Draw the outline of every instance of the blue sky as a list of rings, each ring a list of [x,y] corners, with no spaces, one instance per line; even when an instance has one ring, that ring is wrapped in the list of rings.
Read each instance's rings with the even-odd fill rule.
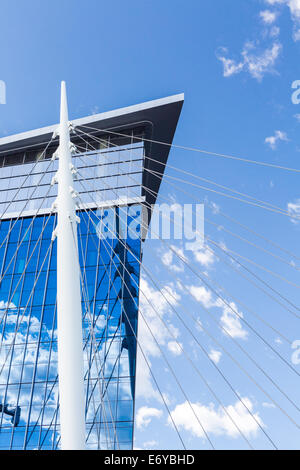
[[[67,81],[71,119],[181,92],[185,92],[185,103],[175,138],[175,143],[300,169],[299,158],[300,105],[291,103],[292,83],[300,77],[299,59],[300,49],[300,0],[213,0],[206,2],[191,0],[110,2],[67,0],[37,1],[2,0],[0,20],[0,77],[7,85],[7,105],[0,105],[0,137],[57,122],[59,107],[59,84],[62,79]],[[216,302],[216,298],[203,289],[199,280],[170,256],[158,240],[146,243],[144,262],[159,278],[164,286],[171,286],[176,310],[186,317],[187,310],[198,318],[209,332],[231,353],[268,393],[299,424],[300,414],[274,387],[224,334],[219,324],[232,327],[235,338],[299,406],[299,378],[243,324],[232,324],[230,313]],[[173,165],[296,213],[300,214],[299,174],[173,149],[168,162]],[[220,262],[205,249],[185,254],[198,268],[229,291],[225,296],[227,302],[234,302],[239,312],[291,364],[292,347],[253,315],[253,310],[291,341],[300,339],[299,320],[244,279],[229,265]],[[288,217],[243,204],[203,190],[182,185],[182,189],[193,192],[193,200],[168,184],[166,179],[162,187],[160,203],[169,198],[180,203],[205,201],[217,204],[219,210],[206,212],[206,218],[292,262],[291,256],[225,220],[220,211],[236,219],[299,257],[299,226]],[[199,331],[187,320],[208,352],[217,351],[213,357],[265,430],[280,448],[299,448],[299,429],[271,403],[270,399],[241,372],[204,331]],[[236,433],[207,389],[176,348],[157,320],[148,312],[152,327],[205,424],[216,448],[245,448],[246,444]],[[155,302],[179,341],[190,355],[226,407],[237,414],[238,421],[255,448],[271,448],[268,439],[248,415],[220,376],[163,302],[147,278],[141,282],[143,289]],[[136,448],[176,448],[180,445],[167,419],[167,414],[145,371],[137,398]],[[172,380],[163,361],[142,327],[145,348],[188,448],[209,448],[198,427],[189,415],[183,397]],[[299,284],[298,270],[206,223],[205,234],[232,250],[278,274],[294,284]],[[298,288],[246,262],[248,267],[296,305],[298,301]],[[178,286],[168,267],[194,292],[195,300]],[[164,267],[153,262],[153,252],[166,262]],[[204,312],[203,305],[215,316],[217,324]],[[244,304],[238,304],[232,297],[240,299]],[[147,309],[147,302],[142,302],[142,308]],[[295,368],[300,374],[299,364]]]

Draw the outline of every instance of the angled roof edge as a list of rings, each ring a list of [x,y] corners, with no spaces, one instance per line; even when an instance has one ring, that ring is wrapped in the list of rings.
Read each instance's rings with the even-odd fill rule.
[[[89,124],[95,125],[97,123],[107,121],[112,121],[111,124],[114,125],[114,121],[119,121],[119,118],[123,117],[122,121],[126,122],[126,116],[143,114],[146,110],[150,111],[161,106],[171,105],[173,103],[183,103],[184,99],[184,94],[173,95],[159,99],[149,101],[97,114],[90,115],[80,118],[71,120],[75,126],[81,126]],[[53,134],[53,132],[58,128],[58,123],[53,125],[44,127],[0,138],[0,150],[1,152],[12,149],[16,149],[15,145],[17,142],[25,146],[35,145],[37,143],[43,143],[43,141],[39,138],[44,136],[45,138]],[[117,122],[115,126],[119,127]]]
[[[148,205],[154,205],[155,203],[163,175],[155,175],[150,173],[147,169],[158,172],[163,174],[170,150],[170,146],[159,144],[160,141],[171,145],[174,136],[184,100],[184,94],[178,94],[163,98],[142,103],[127,107],[121,108],[106,112],[72,120],[74,126],[79,127],[89,125],[95,129],[95,131],[89,130],[88,133],[104,133],[109,130],[119,132],[126,134],[126,130],[134,127],[144,127],[146,141],[144,141],[145,153],[145,157],[150,157],[151,160],[145,158],[142,182],[142,196],[145,196]],[[7,154],[28,148],[32,148],[46,144],[50,139],[58,124],[1,138],[0,139],[0,154]],[[149,221],[151,217],[151,212],[150,210]],[[158,160],[157,163],[153,160]]]

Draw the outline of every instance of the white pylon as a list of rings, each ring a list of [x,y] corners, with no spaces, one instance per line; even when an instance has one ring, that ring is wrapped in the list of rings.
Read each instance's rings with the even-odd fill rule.
[[[58,183],[58,196],[56,202],[58,222],[55,232],[57,239],[57,318],[58,352],[59,393],[60,413],[61,446],[62,450],[80,450],[85,449],[85,404],[84,381],[83,350],[82,319],[80,277],[80,269],[78,257],[77,226],[78,220],[73,194],[73,168],[71,154],[70,134],[66,90],[66,83],[61,82],[61,102],[59,135],[60,141],[57,153],[59,158],[59,167],[56,179]]]

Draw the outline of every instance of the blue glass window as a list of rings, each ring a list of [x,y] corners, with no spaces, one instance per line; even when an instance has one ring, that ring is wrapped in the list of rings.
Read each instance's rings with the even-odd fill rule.
[[[3,368],[0,378],[0,402],[3,406],[0,415],[0,449],[57,449],[60,445],[57,361],[56,298],[56,241],[51,245],[52,231],[56,224],[56,216],[43,216],[21,218],[15,223],[15,219],[2,221],[0,225],[0,265],[2,269],[0,287],[0,352]],[[141,241],[139,236],[140,206],[111,208],[104,211],[92,210],[80,212],[81,222],[78,226],[78,245],[82,279],[82,304],[86,397],[86,434],[88,447],[94,449],[128,449],[132,448],[137,326],[138,306],[139,261],[141,254]],[[132,240],[125,225],[135,224],[137,236]],[[19,423],[14,423],[14,417],[4,412],[5,408],[15,413],[20,410]],[[111,220],[110,231],[104,229],[103,218],[104,214]],[[122,238],[118,237],[122,228]]]

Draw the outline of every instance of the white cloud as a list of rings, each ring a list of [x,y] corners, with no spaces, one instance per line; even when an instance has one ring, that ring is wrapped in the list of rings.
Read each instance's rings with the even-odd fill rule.
[[[202,266],[209,267],[215,262],[215,258],[213,253],[207,249],[202,249],[204,250],[199,250],[194,252],[194,256],[197,262],[199,262]]]
[[[296,22],[300,21],[300,0],[284,0],[286,1],[281,0],[276,3],[283,3],[287,4],[290,10],[291,15],[293,20]]]
[[[278,26],[274,25],[270,30],[269,33],[272,38],[275,38],[279,36],[280,32],[280,28]]]
[[[143,443],[143,449],[150,450],[151,450],[158,446],[159,445],[158,441],[152,440],[151,441],[147,441]]]
[[[300,19],[300,0],[289,0],[289,2],[288,2],[291,12],[294,17],[295,18]]]
[[[143,277],[140,283],[140,309],[141,313],[139,321],[139,335],[145,355],[150,355],[156,357],[161,355],[154,339],[161,345],[165,345],[170,336],[170,335],[160,318],[164,318],[168,313],[172,313],[171,306],[176,307],[181,297],[176,291],[172,283],[166,284],[162,290],[164,297],[160,291],[153,288],[149,284]],[[174,335],[178,337],[179,333],[169,322],[168,326]],[[149,328],[151,329],[153,336],[150,334]]]
[[[285,132],[278,130],[276,130],[274,135],[265,138],[265,143],[269,145],[272,150],[275,150],[279,141],[283,141],[287,142],[288,140],[287,135]]]
[[[241,62],[236,62],[235,60],[228,58],[223,55],[219,54],[217,57],[221,62],[223,65],[223,73],[224,77],[229,77],[236,74],[240,73],[243,69],[245,65],[243,61]],[[222,52],[222,54],[227,54],[228,50],[225,48],[221,48],[220,52]]]
[[[276,6],[285,5],[289,8],[291,16],[293,23],[293,39],[296,41],[300,40],[300,0],[265,0],[265,3],[269,5]]]
[[[183,250],[171,244],[171,248],[164,253],[163,254],[161,258],[163,264],[173,271],[176,272],[182,272],[184,271],[184,267],[183,263],[180,259],[186,260]],[[177,263],[174,262],[174,258],[176,258]],[[177,253],[179,257],[177,257],[175,253]]]
[[[207,289],[203,286],[190,286],[190,292],[195,299],[196,300],[204,305],[205,308],[212,308],[210,307],[216,306],[216,302],[213,299],[211,291]]]
[[[293,202],[289,202],[287,206],[287,210],[289,214],[291,217],[291,222],[295,224],[299,224],[300,220],[300,199],[297,199],[297,200]],[[299,219],[295,218],[298,217]]]
[[[183,349],[182,343],[180,343],[175,341],[172,341],[168,342],[168,348],[170,352],[176,356],[179,356],[182,352],[182,347]]]
[[[220,351],[212,349],[209,354],[210,359],[217,364],[219,363],[222,356],[222,353]]]
[[[273,73],[275,63],[278,58],[281,51],[282,47],[280,43],[276,42],[271,47],[266,49],[262,52],[256,54],[252,52],[254,48],[251,42],[247,44],[242,54],[243,55],[246,67],[252,77],[258,79],[256,80],[261,80],[266,73]]]
[[[291,15],[294,23],[293,33],[295,41],[300,39],[300,0],[265,0],[265,4],[276,8],[265,8],[259,12],[259,16],[264,26],[258,39],[257,36],[254,41],[249,41],[245,43],[238,58],[230,57],[228,49],[224,47],[219,48],[217,55],[217,59],[223,64],[223,77],[229,77],[246,71],[252,77],[260,82],[266,74],[276,73],[275,66],[280,56],[282,49],[282,45],[278,39],[280,32],[280,27],[275,23],[280,13],[280,9],[275,6],[286,5],[290,8]]]
[[[170,250],[169,250],[163,254],[162,259],[163,264],[167,266],[170,266],[173,260],[173,252]]]
[[[215,257],[212,251],[206,247],[204,246],[203,248],[202,244],[196,242],[190,245],[190,249],[193,253],[195,260],[203,266],[208,268],[209,267],[214,264],[215,260]]]
[[[0,308],[1,312],[3,310],[16,310],[16,309],[18,310],[17,306],[12,302],[9,303],[6,301],[1,300],[0,303]]]
[[[238,430],[224,411],[222,407],[217,407],[213,404],[206,406],[199,403],[192,404],[195,412],[207,433],[219,436],[227,436],[232,438],[236,438],[240,435]],[[262,427],[263,423],[258,413],[253,412],[253,405],[250,399],[246,397],[242,399],[246,406],[254,415],[257,423],[249,413],[243,404],[239,401],[232,405],[227,406],[226,410],[241,431],[248,437],[256,437],[259,427],[258,422]],[[188,402],[177,405],[171,414],[177,426],[188,431],[193,435],[197,437],[204,437],[203,431],[198,421],[194,415],[188,403]]]
[[[152,378],[149,370],[149,366],[152,367],[151,361],[147,357],[147,363],[141,352],[138,345],[137,352],[137,359],[136,382],[136,397],[142,397],[143,401],[153,399],[159,402],[163,402],[162,401],[160,394],[152,382]],[[139,336],[139,341],[141,341],[140,334]]]
[[[246,71],[254,78],[260,81],[266,73],[274,73],[274,66],[280,54],[282,47],[280,43],[276,41],[269,47],[263,50],[258,50],[257,44],[251,42],[247,42],[244,47],[241,54],[242,58],[239,62],[236,61],[227,57],[228,50],[225,48],[221,48],[217,57],[223,64],[223,73],[224,77],[229,77],[242,71]]]
[[[165,285],[163,290],[164,296],[157,290],[150,286],[146,279],[141,278],[140,287],[140,304],[139,327],[139,342],[151,368],[151,358],[159,357],[161,354],[157,343],[162,347],[167,345],[169,341],[179,338],[179,332],[170,321],[167,322],[170,333],[166,328],[160,319],[159,316],[166,321],[166,317],[173,312],[170,306],[176,307],[181,297],[176,290],[172,283]],[[145,399],[153,398],[161,402],[161,397],[155,386],[153,386],[149,368],[138,346],[137,355],[137,382],[136,396]]]
[[[144,428],[148,426],[152,420],[152,418],[160,418],[162,415],[162,410],[156,408],[152,408],[145,406],[142,407],[138,409],[136,416],[136,424],[139,429],[140,429]]]
[[[218,214],[220,211],[220,206],[214,202],[212,202],[211,201],[210,206],[214,214]]]
[[[277,407],[272,403],[267,402],[263,402],[262,405],[264,408],[267,408],[272,409]]]
[[[275,22],[275,21],[277,17],[277,12],[268,10],[264,10],[260,12],[260,16],[262,20],[264,23],[269,25]]]
[[[195,299],[199,302],[207,309],[214,307],[220,308],[222,310],[222,314],[220,319],[220,323],[221,327],[225,329],[227,333],[224,330],[224,334],[229,334],[234,338],[246,339],[248,335],[247,331],[243,327],[241,320],[243,316],[242,312],[239,312],[237,307],[235,303],[233,302],[226,304],[220,299],[214,300],[211,291],[207,289],[203,286],[190,286],[190,292]]]
[[[249,333],[243,328],[241,321],[239,317],[243,318],[243,314],[238,311],[237,307],[234,302],[228,304],[229,306],[223,304],[223,313],[220,320],[221,325],[233,338],[246,339]],[[219,301],[220,306],[224,302]]]
[[[292,20],[294,21],[293,36],[294,41],[299,41],[300,39],[300,0],[290,0],[289,5],[290,10],[291,12]]]

